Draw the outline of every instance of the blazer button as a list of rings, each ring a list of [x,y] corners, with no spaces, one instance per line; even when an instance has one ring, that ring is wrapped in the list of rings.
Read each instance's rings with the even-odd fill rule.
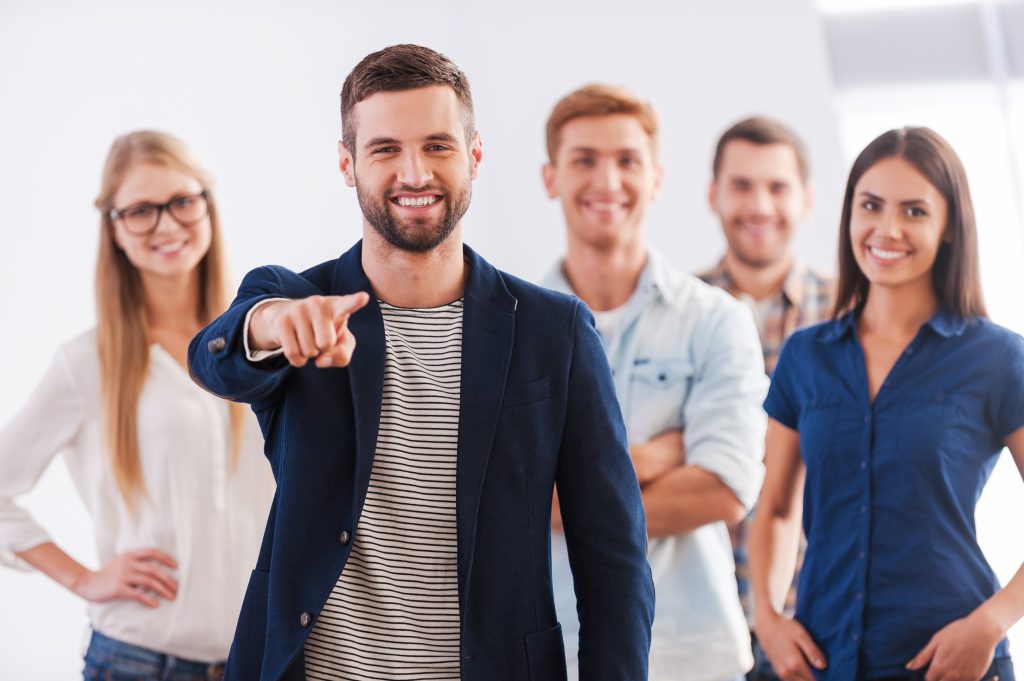
[[[342,546],[348,545],[351,539],[351,535],[347,530],[343,530],[339,536],[339,541]]]
[[[305,628],[309,626],[312,620],[312,615],[308,612],[304,612],[300,614],[299,622],[301,627]]]
[[[209,352],[213,353],[217,353],[223,350],[226,346],[226,341],[224,337],[216,337],[208,342],[207,347]]]

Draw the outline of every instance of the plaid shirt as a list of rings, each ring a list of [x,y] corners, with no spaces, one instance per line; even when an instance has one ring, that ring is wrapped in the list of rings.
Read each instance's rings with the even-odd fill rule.
[[[817,273],[795,260],[777,296],[766,304],[770,305],[769,313],[762,317],[755,313],[767,374],[771,377],[784,341],[797,329],[823,321],[828,318],[834,298],[834,281]],[[754,613],[750,589],[747,545],[753,517],[752,513],[738,525],[729,529],[733,544],[737,583],[741,602],[752,630]],[[704,282],[723,289],[742,300],[753,303],[749,297],[738,293],[722,259],[716,267],[699,275]],[[787,597],[785,612],[791,616],[794,612],[796,600],[796,575]],[[797,562],[797,576],[803,559],[804,545],[802,540]]]

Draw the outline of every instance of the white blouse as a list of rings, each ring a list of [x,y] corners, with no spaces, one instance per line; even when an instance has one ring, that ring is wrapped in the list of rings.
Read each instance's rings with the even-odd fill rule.
[[[230,423],[227,403],[199,388],[172,356],[156,343],[150,347],[150,366],[138,404],[139,449],[146,493],[138,499],[134,517],[128,510],[117,487],[104,441],[96,334],[92,330],[66,343],[26,404],[0,432],[0,562],[25,567],[13,554],[52,540],[14,498],[31,490],[54,457],[63,453],[75,487],[93,518],[99,559],[103,565],[121,552],[154,547],[173,556],[179,567],[172,573],[180,585],[174,601],[158,599],[159,607],[151,609],[129,599],[88,605],[92,628],[107,636],[172,655],[204,662],[224,661],[229,649],[250,570],[255,563],[274,490],[273,476],[262,452],[263,442],[254,418],[248,412],[237,468],[232,471]]]

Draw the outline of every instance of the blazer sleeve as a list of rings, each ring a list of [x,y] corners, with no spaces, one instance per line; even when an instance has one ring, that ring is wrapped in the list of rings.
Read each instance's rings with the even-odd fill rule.
[[[302,276],[280,267],[268,266],[254,269],[243,279],[237,295],[228,310],[197,334],[190,343],[188,353],[189,369],[194,380],[206,390],[225,399],[252,404],[256,410],[275,402],[281,388],[291,371],[291,366],[280,356],[257,362],[247,360],[244,338],[246,314],[255,304],[270,298],[283,298],[294,299],[323,294],[321,290]]]
[[[629,455],[625,429],[606,357],[589,311],[577,301],[573,327],[573,350],[568,387],[566,420],[559,459],[556,484],[580,620],[579,645],[579,670],[581,679],[622,680],[646,679],[654,609],[654,587],[646,555],[646,526],[640,491]]]

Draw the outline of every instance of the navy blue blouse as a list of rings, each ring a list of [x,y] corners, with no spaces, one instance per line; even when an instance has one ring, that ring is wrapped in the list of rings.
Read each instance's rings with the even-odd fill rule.
[[[795,333],[783,348],[765,404],[769,416],[799,433],[801,454],[806,467],[803,522],[808,547],[799,580],[796,618],[805,626],[827,656],[829,665],[817,678],[838,681],[906,673],[904,666],[944,625],[969,613],[1000,588],[976,541],[975,505],[1008,436],[1024,424],[1024,338],[981,318],[966,320],[941,309],[917,334],[894,365],[871,405],[868,394],[864,354],[856,335],[856,313]],[[1006,639],[996,648],[996,657],[1009,655]]]

